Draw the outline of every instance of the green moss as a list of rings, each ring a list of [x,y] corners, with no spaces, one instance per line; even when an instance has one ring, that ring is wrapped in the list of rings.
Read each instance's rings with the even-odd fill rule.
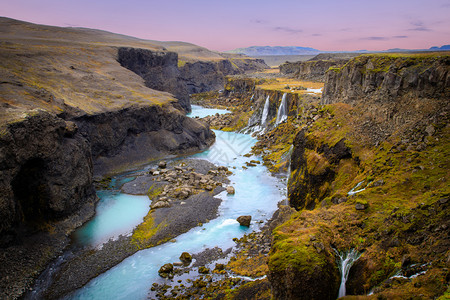
[[[303,244],[294,244],[293,241],[284,239],[276,242],[273,246],[273,251],[269,259],[269,269],[273,271],[282,271],[288,268],[293,268],[301,272],[312,273],[314,270],[314,266],[322,266],[326,264],[326,260],[318,254],[316,250],[312,247],[308,247]]]
[[[157,186],[154,184],[148,189],[147,194],[148,198],[151,200],[155,198],[161,194],[163,190],[163,187],[159,186]]]

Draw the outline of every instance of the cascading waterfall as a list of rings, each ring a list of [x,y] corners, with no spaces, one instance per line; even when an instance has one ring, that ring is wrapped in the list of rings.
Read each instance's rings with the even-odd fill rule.
[[[277,126],[281,123],[287,119],[288,110],[287,106],[287,102],[286,97],[287,99],[287,93],[284,93],[278,110],[276,122],[276,126]]]
[[[288,151],[284,154],[283,153],[282,159],[287,162],[287,168],[286,181],[286,185],[288,185],[291,172],[291,160],[293,149],[293,145],[291,145]],[[284,205],[289,205],[289,200],[288,195],[285,200]]]
[[[341,252],[341,253],[336,250],[335,251],[339,258],[338,265],[339,269],[341,273],[341,284],[339,290],[338,298],[342,297],[346,295],[346,282],[348,277],[349,271],[354,262],[358,260],[362,254],[355,250],[356,249],[352,249],[349,251],[345,252]]]
[[[266,124],[269,111],[270,100],[270,96],[268,95],[265,102],[263,111],[261,121],[261,126],[264,126]]]

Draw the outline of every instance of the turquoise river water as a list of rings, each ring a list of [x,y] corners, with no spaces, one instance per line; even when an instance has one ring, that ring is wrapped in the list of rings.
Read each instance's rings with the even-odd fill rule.
[[[257,140],[249,135],[230,132],[215,131],[216,137],[216,143],[205,151],[189,157],[194,158],[205,159],[219,165],[227,166],[233,173],[229,178],[236,191],[233,196],[223,192],[217,196],[223,200],[219,208],[219,216],[201,227],[194,228],[186,233],[176,237],[176,242],[169,242],[159,246],[140,251],[126,259],[118,265],[92,280],[82,288],[69,295],[66,299],[146,299],[149,294],[151,284],[160,279],[158,271],[161,266],[166,263],[179,261],[179,257],[182,252],[198,253],[207,248],[219,247],[225,250],[235,245],[232,239],[259,229],[260,224],[270,218],[277,208],[277,204],[285,198],[286,193],[284,180],[271,175],[265,166],[259,165],[245,169],[241,167],[248,161],[259,158],[254,156],[245,157]],[[95,218],[80,229],[75,235],[78,242],[85,245],[98,246],[109,239],[114,238],[121,234],[129,234],[136,225],[140,223],[149,210],[150,200],[145,196],[134,196],[121,193],[117,191],[99,191],[98,194],[101,199],[97,207]],[[204,114],[227,113],[223,110],[205,109],[193,105],[193,111],[190,116],[206,116]],[[241,227],[235,219],[241,215],[252,215],[252,223],[250,228]],[[126,181],[134,179],[126,174],[118,177],[112,184],[119,185]]]

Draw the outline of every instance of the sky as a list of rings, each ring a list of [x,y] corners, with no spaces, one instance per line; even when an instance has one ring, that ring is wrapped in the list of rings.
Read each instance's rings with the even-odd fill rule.
[[[384,50],[395,48],[420,49],[450,44],[450,0],[269,0],[107,0],[0,0],[0,16],[41,24],[68,27],[83,27],[99,29],[146,39],[166,41],[181,41],[193,43],[212,50],[223,51],[252,46],[295,46],[310,47],[325,51]]]

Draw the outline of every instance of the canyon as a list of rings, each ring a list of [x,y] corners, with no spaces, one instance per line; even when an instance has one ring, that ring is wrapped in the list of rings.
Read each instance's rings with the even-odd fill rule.
[[[196,280],[191,290],[178,287],[175,294],[157,293],[159,299],[218,295],[235,299],[337,299],[341,281],[346,282],[347,299],[373,298],[382,299],[415,297],[444,299],[448,295],[449,267],[449,140],[450,58],[447,52],[351,55],[344,57],[320,54],[310,61],[283,64],[275,75],[262,60],[235,54],[217,53],[188,43],[147,41],[96,30],[45,26],[0,17],[0,94],[0,218],[0,288],[5,299],[23,297],[46,267],[71,245],[70,234],[94,216],[98,197],[95,193],[109,176],[131,170],[159,160],[200,153],[206,155],[219,136],[238,131],[253,135],[257,141],[249,147],[251,153],[239,153],[230,174],[252,170],[256,173],[270,171],[274,178],[286,177],[287,195],[273,214],[272,203],[263,208],[274,217],[257,216],[267,225],[234,241],[241,247],[223,268],[251,280],[220,279],[216,282],[206,276]],[[202,119],[185,116],[192,110],[191,102],[205,107],[227,109],[232,113],[210,116]],[[338,266],[339,254],[353,251],[360,254],[343,281]],[[95,274],[81,282],[75,278],[69,287],[64,286],[65,278],[60,276],[55,284],[61,289],[51,297],[58,298],[85,284]],[[208,194],[207,182],[224,170],[207,165],[199,176],[204,182],[200,189]],[[168,171],[153,170],[151,174],[172,173],[181,178],[188,177],[188,168],[172,165]],[[134,233],[147,234],[145,222],[157,217],[159,209],[152,209]],[[143,248],[154,246],[142,243],[125,254],[119,250],[116,263]],[[157,203],[149,185],[144,193]],[[86,256],[96,257],[99,252],[88,250]],[[73,266],[67,265],[64,272],[72,273]],[[150,175],[140,175],[142,180],[152,180]],[[112,266],[101,266],[102,274]]]

